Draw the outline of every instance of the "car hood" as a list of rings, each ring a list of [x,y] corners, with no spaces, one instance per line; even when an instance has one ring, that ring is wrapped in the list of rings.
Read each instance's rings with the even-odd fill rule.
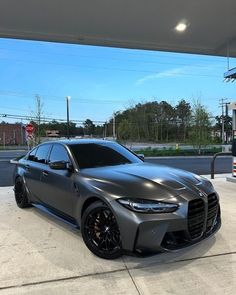
[[[207,194],[211,193],[213,189],[211,183],[207,180],[190,172],[161,165],[156,165],[148,163],[139,163],[135,164],[130,164],[96,168],[84,169],[80,171],[85,181],[95,190],[109,195],[115,198],[126,197],[150,199],[157,199],[161,201],[165,200],[172,201],[176,201],[176,197],[180,196],[185,199],[189,199],[197,197],[201,194]]]

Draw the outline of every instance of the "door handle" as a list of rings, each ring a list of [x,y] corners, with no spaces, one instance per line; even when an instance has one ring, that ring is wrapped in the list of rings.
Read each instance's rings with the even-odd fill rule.
[[[43,171],[42,173],[44,177],[48,176],[49,173],[47,171]]]
[[[79,193],[79,186],[75,183],[73,183],[74,188],[76,193]]]
[[[30,165],[28,164],[25,165],[26,170],[29,170],[30,169]]]

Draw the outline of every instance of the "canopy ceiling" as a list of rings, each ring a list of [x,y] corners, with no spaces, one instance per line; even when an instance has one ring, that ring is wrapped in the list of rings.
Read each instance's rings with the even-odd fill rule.
[[[131,48],[169,51],[227,56],[236,57],[236,0],[230,0],[83,0],[0,0],[0,37],[50,41]],[[178,22],[184,20],[188,27],[185,32],[179,33],[174,29]]]

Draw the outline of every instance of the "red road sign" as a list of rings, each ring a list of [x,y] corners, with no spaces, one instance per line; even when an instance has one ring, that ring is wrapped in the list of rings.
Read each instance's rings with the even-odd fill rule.
[[[28,134],[32,134],[34,131],[34,126],[31,124],[27,124],[25,128],[25,129]]]

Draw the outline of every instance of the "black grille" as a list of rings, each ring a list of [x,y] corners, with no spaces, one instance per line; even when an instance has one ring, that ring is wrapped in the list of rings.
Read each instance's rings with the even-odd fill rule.
[[[214,193],[204,197],[204,200],[200,198],[190,201],[188,205],[188,232],[184,230],[175,232],[167,232],[164,237],[162,243],[162,247],[171,250],[182,248],[196,242],[201,238],[207,237],[219,227],[220,223],[220,208],[218,199],[217,195]]]
[[[205,205],[203,200],[201,199],[197,199],[189,202],[188,213],[188,228],[191,239],[195,239],[199,237],[201,237],[202,234],[204,229],[205,217]]]
[[[214,225],[214,223],[216,219],[218,211],[218,200],[216,194],[210,194],[208,197],[208,206],[207,217],[207,221],[206,230],[207,232],[211,230]]]

